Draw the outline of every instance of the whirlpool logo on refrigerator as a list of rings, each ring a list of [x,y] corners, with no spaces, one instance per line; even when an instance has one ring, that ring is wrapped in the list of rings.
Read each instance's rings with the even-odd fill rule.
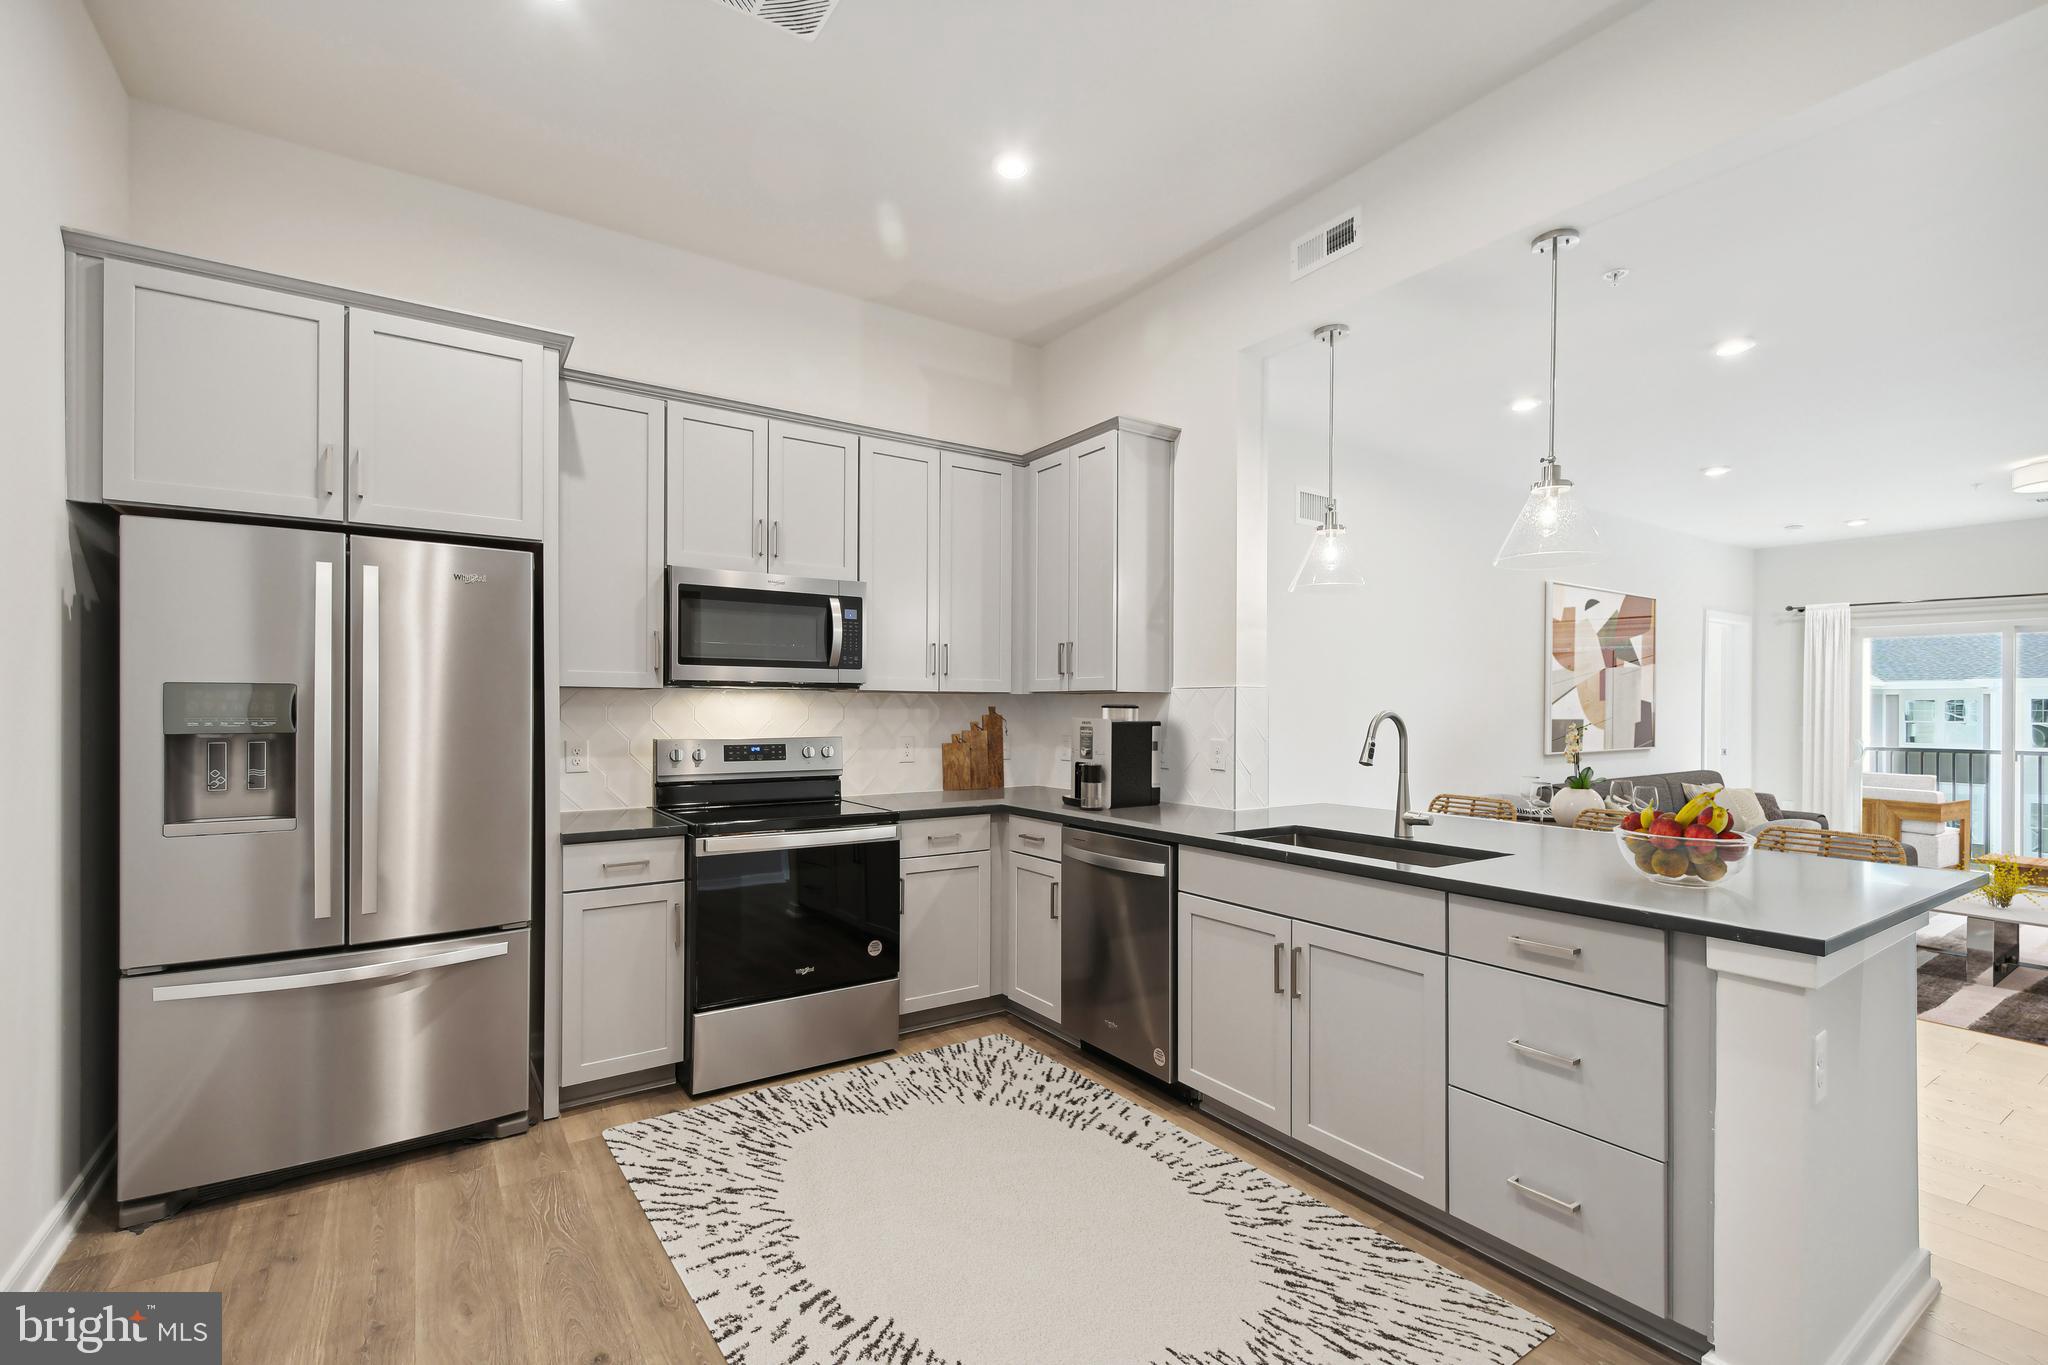
[[[85,1358],[110,1362],[157,1362],[162,1365],[218,1365],[221,1360],[221,1297],[219,1293],[91,1294],[33,1292],[0,1295],[0,1359],[25,1365]]]
[[[488,575],[480,573],[462,572],[452,572],[451,577],[458,583],[469,585],[483,584],[488,581]]]

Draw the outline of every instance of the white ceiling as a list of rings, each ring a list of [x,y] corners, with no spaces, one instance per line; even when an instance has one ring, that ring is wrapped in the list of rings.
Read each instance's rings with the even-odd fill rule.
[[[2048,505],[2009,492],[2009,467],[2048,450],[2048,50],[2036,48],[1945,80],[1900,80],[1901,94],[1683,184],[1643,190],[1628,207],[1560,215],[1586,230],[1585,243],[1564,256],[1558,456],[1588,503],[1670,529],[1741,545],[1766,546],[2048,515]],[[1355,333],[1340,345],[1339,452],[1428,462],[1494,487],[1526,487],[1542,448],[1545,411],[1511,415],[1509,400],[1545,390],[1548,267],[1519,236],[1395,286],[1350,310]],[[1268,405],[1273,429],[1322,449],[1326,355],[1311,341],[1268,362]],[[1710,354],[1720,338],[1751,335],[1757,349],[1730,361]],[[1600,278],[1614,266],[1631,272],[1616,286]],[[1716,464],[1734,472],[1709,481],[1698,470]],[[1371,514],[1347,507],[1354,526]]]
[[[1465,0],[1449,7],[1406,0],[844,0],[812,43],[706,0],[91,0],[87,6],[131,96],[1006,336],[1038,341],[1059,333],[1272,209],[1341,175],[1639,4],[1641,0]],[[1024,183],[999,182],[989,167],[1008,148],[1028,150],[1037,171]]]

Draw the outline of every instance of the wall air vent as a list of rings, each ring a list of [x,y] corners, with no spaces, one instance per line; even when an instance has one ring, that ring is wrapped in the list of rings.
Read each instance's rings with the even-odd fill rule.
[[[813,40],[835,8],[839,0],[721,0],[729,7],[781,28],[806,40]]]
[[[1332,261],[1357,249],[1356,225],[1360,210],[1354,208],[1298,239],[1291,246],[1290,279],[1298,279]]]

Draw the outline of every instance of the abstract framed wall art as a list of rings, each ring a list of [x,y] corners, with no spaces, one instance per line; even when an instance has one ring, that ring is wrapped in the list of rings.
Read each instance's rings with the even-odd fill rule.
[[[1585,725],[1584,753],[1636,750],[1654,746],[1656,735],[1656,602],[1648,596],[1555,582],[1547,584],[1546,623],[1545,754],[1562,754],[1571,725]]]

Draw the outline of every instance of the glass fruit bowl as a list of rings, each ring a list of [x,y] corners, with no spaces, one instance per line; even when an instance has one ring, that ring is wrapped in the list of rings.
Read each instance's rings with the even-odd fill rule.
[[[1622,858],[1648,880],[1663,885],[1707,888],[1724,882],[1740,873],[1754,855],[1754,837],[1730,831],[1719,835],[1703,834],[1692,836],[1690,829],[1677,834],[1616,829],[1614,833]]]

